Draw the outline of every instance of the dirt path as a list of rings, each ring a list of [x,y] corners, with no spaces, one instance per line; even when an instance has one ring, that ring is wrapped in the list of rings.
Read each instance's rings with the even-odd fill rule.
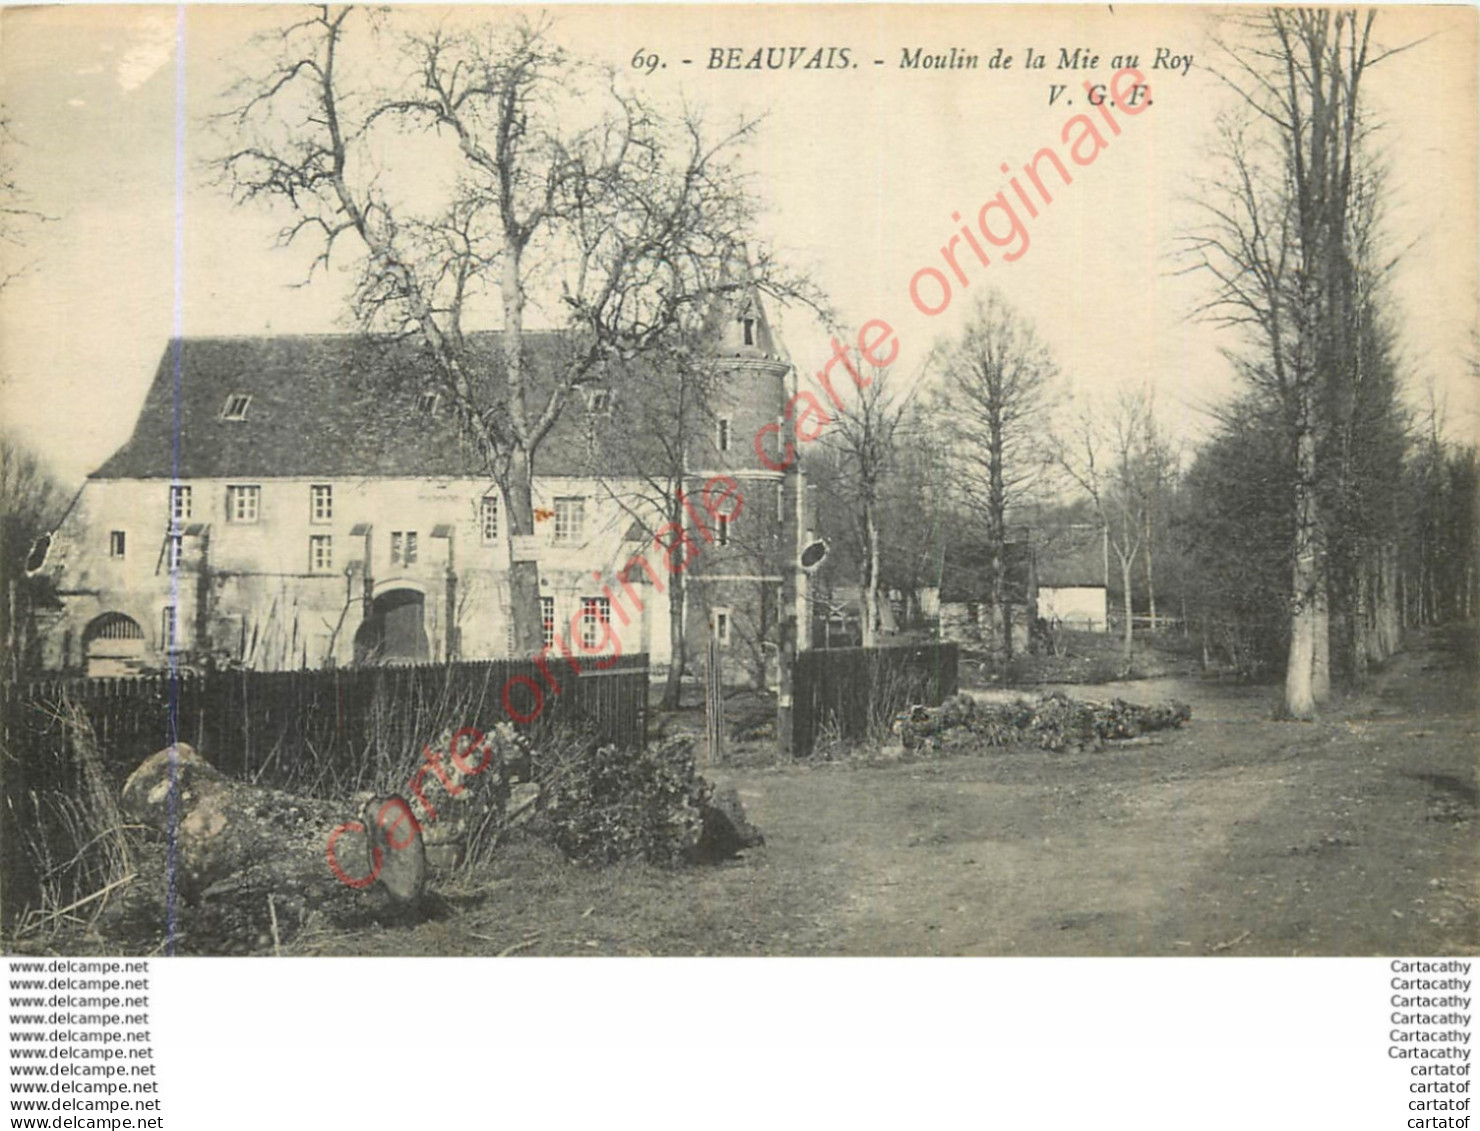
[[[1194,723],[1164,744],[1095,753],[1001,752],[874,768],[775,771],[734,777],[768,837],[767,866],[809,871],[833,896],[823,916],[824,953],[1079,955],[1471,953],[1477,949],[1476,728],[1473,676],[1420,655],[1401,657],[1366,694],[1316,725],[1269,722],[1270,694],[1178,681],[1078,689],[1079,694],[1146,701],[1172,694],[1194,701]]]
[[[671,871],[635,865],[580,870],[534,842],[509,847],[486,873],[465,877],[437,919],[411,927],[335,932],[299,940],[294,953],[451,954],[1117,955],[1468,954],[1480,950],[1476,680],[1442,653],[1400,656],[1369,688],[1312,725],[1270,721],[1276,690],[1226,687],[1192,680],[1163,680],[1077,689],[1084,697],[1190,701],[1194,721],[1161,744],[1081,753],[995,750],[919,761],[709,772],[739,789],[768,843],[725,867]]]

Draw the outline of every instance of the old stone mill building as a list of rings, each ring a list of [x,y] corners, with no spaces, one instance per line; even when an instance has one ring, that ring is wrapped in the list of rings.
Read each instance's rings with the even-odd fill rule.
[[[62,603],[41,630],[47,668],[100,676],[228,666],[267,670],[504,657],[512,653],[505,501],[441,400],[419,376],[426,361],[417,343],[356,335],[185,338],[167,345],[129,441],[90,476],[54,536],[45,565]],[[656,666],[671,656],[669,597],[661,551],[654,552],[653,476],[627,434],[634,426],[621,383],[601,374],[576,392],[535,458],[536,537],[546,637],[595,633],[612,612],[607,588],[633,555],[646,555],[654,569],[626,571],[643,607],[620,632],[623,653],[647,652]],[[782,589],[781,509],[799,494],[757,462],[752,441],[758,428],[781,417],[794,376],[753,291],[720,320],[714,353],[719,389],[701,426],[683,440],[690,496],[719,473],[734,478],[744,505],[732,522],[717,524],[684,574],[689,587],[683,628],[693,656],[712,634],[726,651],[729,679],[765,669]],[[526,334],[533,384],[548,383],[569,343],[556,333]],[[497,332],[468,335],[491,388],[500,380],[501,346]]]

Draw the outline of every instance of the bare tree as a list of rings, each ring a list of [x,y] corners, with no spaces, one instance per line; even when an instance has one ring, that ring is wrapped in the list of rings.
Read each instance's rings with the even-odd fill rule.
[[[511,545],[511,601],[517,648],[537,653],[541,643],[532,487],[537,454],[574,389],[611,361],[633,359],[659,347],[689,313],[734,288],[730,269],[741,260],[754,205],[735,157],[756,126],[747,119],[714,137],[695,113],[673,122],[619,87],[614,77],[571,58],[555,43],[547,20],[395,34],[389,19],[416,20],[323,6],[268,37],[269,60],[231,90],[232,107],[218,119],[230,142],[217,166],[238,201],[274,201],[291,213],[280,242],[314,241],[314,269],[351,250],[360,273],[355,308],[364,327],[420,340],[430,361],[425,378],[441,393],[507,499]],[[532,373],[525,337],[526,310],[543,299],[567,342],[553,374]],[[490,304],[503,326],[499,365],[468,348],[463,322]],[[763,254],[751,264],[757,280],[770,278]]]
[[[20,143],[13,130],[10,114],[0,105],[0,244],[15,248],[24,247],[29,230],[35,223],[48,221],[53,218],[30,207],[31,195],[22,184],[16,170],[15,149]],[[15,265],[10,255],[0,258],[0,292],[25,273],[26,267]]]
[[[1160,427],[1157,420],[1154,398],[1148,394],[1137,407],[1141,432],[1139,446],[1142,465],[1139,473],[1145,495],[1143,554],[1148,616],[1151,630],[1155,632],[1158,622],[1156,580],[1158,552],[1164,540],[1165,529],[1169,524],[1179,460],[1177,446]]]
[[[1101,413],[1089,408],[1080,414],[1072,437],[1055,440],[1055,462],[1091,502],[1107,544],[1113,550],[1121,571],[1124,661],[1127,667],[1132,663],[1134,646],[1133,615],[1134,565],[1147,546],[1152,526],[1150,516],[1160,458],[1153,446],[1156,437],[1148,398],[1140,393],[1126,393],[1118,397],[1111,412]]]
[[[881,546],[881,495],[886,479],[895,467],[898,449],[920,383],[914,381],[904,388],[892,370],[874,368],[849,401],[840,407],[823,440],[836,456],[837,471],[856,508],[863,603],[862,643],[866,648],[878,645],[880,588],[883,565]]]
[[[711,349],[712,320],[705,320],[682,337],[675,336],[666,349],[649,351],[636,365],[618,367],[616,396],[607,414],[591,414],[592,471],[608,495],[649,539],[669,544],[691,525],[685,502],[697,493],[691,476],[695,468],[714,465],[694,449],[713,435],[719,372]],[[662,703],[664,710],[678,709],[687,658],[685,622],[689,602],[688,571],[679,569],[668,579],[669,629],[672,650]]]
[[[978,297],[961,338],[939,346],[930,364],[941,374],[936,419],[951,438],[954,490],[968,507],[984,516],[991,570],[989,599],[994,640],[1005,655],[1011,655],[1012,645],[1006,578],[1009,509],[1024,501],[1042,474],[1046,455],[1043,438],[1057,367],[1031,325],[1011,308],[998,292],[992,290]]]
[[[924,615],[920,600],[923,589],[941,587],[944,569],[943,544],[949,534],[956,502],[942,485],[950,482],[951,453],[928,401],[916,396],[898,428],[894,456],[889,474],[885,477],[878,510],[883,554],[880,563],[880,578],[883,589],[899,589],[902,599],[903,627],[919,627]]]
[[[14,680],[30,659],[34,610],[51,599],[47,591],[48,581],[35,573],[45,555],[49,534],[61,518],[66,502],[66,495],[48,467],[33,452],[8,434],[0,431],[0,598],[3,602],[0,641],[4,649],[3,666],[6,677]]]
[[[1212,276],[1215,290],[1204,311],[1221,324],[1245,336],[1236,363],[1248,383],[1276,405],[1293,457],[1290,634],[1285,697],[1290,716],[1307,719],[1330,693],[1330,539],[1334,523],[1322,501],[1324,486],[1343,471],[1341,449],[1363,381],[1391,363],[1369,331],[1374,300],[1368,285],[1377,266],[1363,259],[1377,184],[1363,146],[1370,127],[1363,105],[1362,84],[1368,69],[1387,55],[1371,41],[1375,13],[1327,9],[1271,9],[1236,18],[1236,38],[1224,46],[1228,82],[1241,97],[1241,112],[1221,124],[1211,188],[1203,200],[1207,220],[1188,240],[1193,267]]]

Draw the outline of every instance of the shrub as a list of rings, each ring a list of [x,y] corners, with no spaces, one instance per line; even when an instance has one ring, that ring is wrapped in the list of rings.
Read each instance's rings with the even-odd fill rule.
[[[570,860],[587,864],[602,864],[624,859],[639,859],[664,866],[680,863],[696,849],[703,831],[703,809],[711,799],[712,786],[696,772],[692,738],[679,735],[636,752],[607,745],[566,752],[562,758],[548,760],[539,768],[545,824],[554,842]]]
[[[1191,717],[1190,707],[1176,702],[1146,707],[1116,699],[1106,704],[1072,699],[1059,692],[1031,701],[1024,699],[997,705],[981,704],[965,693],[949,700],[937,709],[916,708],[896,724],[902,741],[907,750],[926,746],[963,747],[969,744],[963,735],[972,735],[980,747],[1000,747],[1016,744],[1028,744],[1052,751],[1088,747],[1099,748],[1107,741],[1135,738],[1147,732],[1178,728]]]

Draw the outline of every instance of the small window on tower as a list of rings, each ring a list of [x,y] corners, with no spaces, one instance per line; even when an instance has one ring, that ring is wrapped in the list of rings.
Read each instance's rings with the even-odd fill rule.
[[[481,499],[479,520],[481,541],[485,545],[497,543],[499,531],[498,522],[498,496],[490,495]]]
[[[746,318],[742,320],[743,332],[743,341],[746,346],[753,346],[756,344],[755,336],[756,330],[756,320],[752,318]]]
[[[723,416],[717,420],[717,447],[720,452],[730,451],[732,426],[731,417]]]

